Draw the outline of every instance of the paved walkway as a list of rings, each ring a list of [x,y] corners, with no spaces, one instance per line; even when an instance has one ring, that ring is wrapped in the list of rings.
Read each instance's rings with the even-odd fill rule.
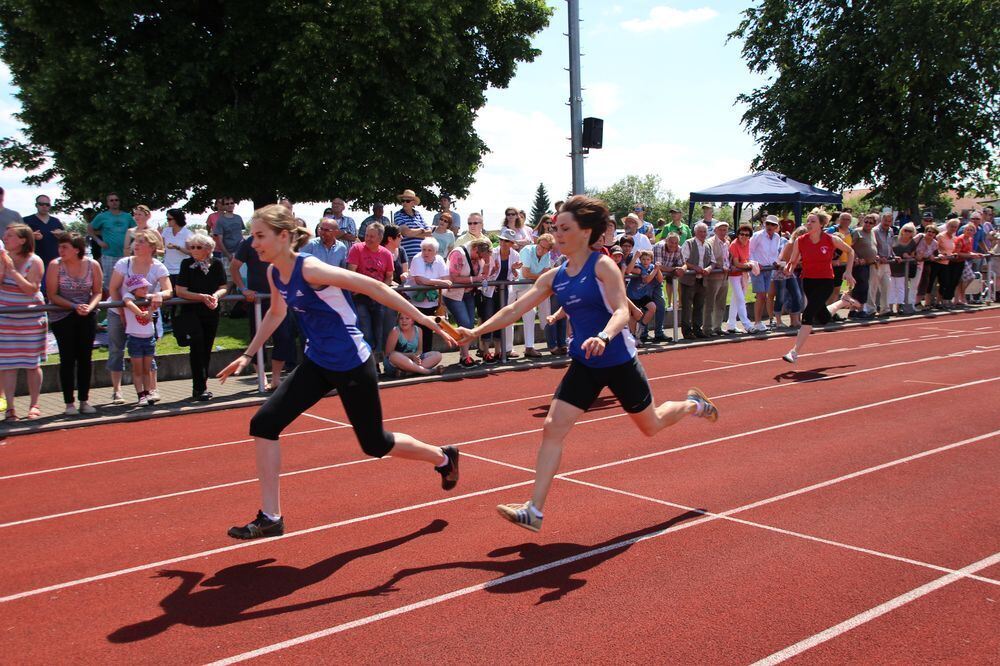
[[[189,379],[159,382],[161,401],[152,407],[138,407],[132,386],[123,386],[123,393],[130,403],[119,406],[111,405],[111,387],[91,389],[91,402],[98,410],[96,415],[63,416],[64,406],[61,392],[44,393],[39,402],[44,417],[33,420],[24,419],[28,409],[28,396],[20,396],[15,401],[17,412],[22,418],[14,424],[0,423],[0,438],[12,435],[71,428],[117,421],[131,421],[261,404],[268,396],[258,392],[256,374],[230,378],[224,385],[213,379],[208,384],[215,397],[209,402],[191,401],[191,383]],[[537,366],[567,364],[567,357],[553,357],[546,353],[539,359],[516,358],[504,365],[484,366],[466,369],[458,365],[458,351],[445,354],[444,364],[446,369],[443,375],[383,381],[383,386],[397,386],[420,382],[450,380],[529,368]],[[795,331],[785,328],[765,334],[716,338],[646,345],[640,353],[657,353],[685,347],[738,343],[742,341],[767,337],[792,336]],[[902,316],[861,322],[853,321],[831,324],[825,330],[884,324],[899,320],[956,316],[988,309],[1000,309],[1000,305],[995,304],[964,310]],[[524,348],[515,347],[519,354]]]

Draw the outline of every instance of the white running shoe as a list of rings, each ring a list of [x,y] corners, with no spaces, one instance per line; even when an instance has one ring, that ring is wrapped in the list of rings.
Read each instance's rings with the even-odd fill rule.
[[[792,349],[785,355],[781,358],[785,361],[792,364],[796,363],[798,356],[796,349]]]

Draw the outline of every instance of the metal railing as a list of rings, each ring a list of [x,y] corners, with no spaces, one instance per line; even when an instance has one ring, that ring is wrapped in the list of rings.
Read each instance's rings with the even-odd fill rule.
[[[398,293],[425,292],[452,289],[476,289],[486,286],[499,288],[500,309],[508,305],[508,287],[534,284],[534,279],[504,280],[494,280],[450,287],[406,286],[393,287]],[[677,341],[680,335],[680,276],[668,269],[669,275],[664,275],[664,281],[671,284],[671,304],[673,340]],[[0,315],[7,314],[45,312],[65,312],[71,309],[51,304],[39,304],[30,306],[0,307]],[[991,301],[996,299],[997,280],[991,269],[988,254],[985,270],[982,274],[983,290]],[[258,390],[264,394],[266,385],[265,355],[263,345],[256,353],[258,373]],[[270,293],[258,292],[253,303],[253,315],[255,324],[259,329],[263,316],[262,302],[270,300]],[[163,301],[160,307],[199,305],[196,301],[175,297]],[[507,331],[505,327],[500,330],[501,361],[507,362]],[[106,310],[123,307],[124,301],[101,301],[94,310]],[[868,265],[884,265],[903,264],[904,276],[908,276],[910,266],[917,259],[906,259],[902,261]],[[245,296],[233,294],[222,297],[218,302],[246,302]],[[904,283],[904,303],[909,304],[911,278],[907,277]],[[760,266],[760,272],[771,272],[784,269],[776,265]],[[713,269],[708,274],[727,273],[731,270]],[[134,301],[140,305],[149,305],[149,299],[141,299]],[[696,271],[686,270],[682,276],[697,276]],[[626,281],[640,277],[636,275],[625,276]],[[751,269],[735,269],[749,273]],[[663,282],[658,287],[663,289]]]

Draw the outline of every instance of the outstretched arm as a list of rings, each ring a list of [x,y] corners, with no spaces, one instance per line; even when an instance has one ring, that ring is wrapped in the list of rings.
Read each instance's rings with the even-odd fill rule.
[[[308,283],[315,286],[326,285],[332,286],[368,296],[381,304],[410,317],[417,323],[433,330],[452,347],[454,343],[451,337],[444,333],[432,318],[422,313],[408,301],[387,285],[362,274],[331,266],[311,257],[307,257],[302,268],[303,276]]]
[[[461,343],[466,343],[484,334],[501,329],[520,320],[523,314],[536,306],[552,294],[552,284],[555,274],[553,270],[541,275],[535,283],[521,296],[515,301],[502,308],[489,319],[473,329],[458,328],[463,335]],[[616,273],[618,269],[612,264]]]

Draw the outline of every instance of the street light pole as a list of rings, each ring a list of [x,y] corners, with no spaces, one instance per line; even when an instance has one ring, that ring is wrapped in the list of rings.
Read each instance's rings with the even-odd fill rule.
[[[580,51],[580,35],[579,0],[567,0],[568,8],[568,30],[570,90],[571,142],[572,182],[572,194],[584,194],[584,154],[582,144],[582,101]]]

